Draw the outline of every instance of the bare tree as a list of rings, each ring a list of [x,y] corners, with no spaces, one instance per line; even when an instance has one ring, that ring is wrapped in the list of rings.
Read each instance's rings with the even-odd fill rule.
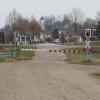
[[[10,26],[12,31],[16,31],[16,25],[18,21],[18,20],[21,16],[22,15],[15,10],[17,9],[13,9],[10,13],[8,17],[7,16],[6,24]]]
[[[98,22],[99,20],[100,22],[100,11],[98,11],[97,14],[96,18]]]
[[[64,15],[63,16],[63,23],[66,24],[70,24],[71,21],[68,15],[66,14]]]
[[[72,12],[70,13],[70,17],[73,24],[74,22],[74,26],[75,36],[77,33],[77,26],[78,24],[82,24],[84,15],[80,9],[78,8],[73,8]]]
[[[38,35],[39,36],[41,34],[39,33],[43,31],[41,26],[40,25],[35,19],[33,16],[30,22],[30,27],[29,25],[30,30],[33,34],[34,35]]]
[[[89,18],[87,18],[84,22],[83,27],[84,29],[89,28],[93,29],[96,28],[96,20]]]
[[[54,27],[55,21],[55,19],[56,21],[55,16],[51,15],[52,16],[48,16],[44,17],[44,26],[46,31],[52,31]]]
[[[97,12],[96,21],[97,22],[96,25],[97,30],[100,34],[100,11]]]
[[[16,31],[23,32],[32,32],[33,34],[37,34],[41,32],[42,30],[41,26],[39,24],[33,16],[31,19],[30,19],[22,17],[21,14],[16,11],[16,9],[13,9],[10,13],[8,17],[7,18],[6,25],[4,26],[8,26],[10,27],[9,28],[12,32]],[[8,27],[6,27],[7,31],[8,29],[7,30]]]
[[[17,24],[16,22],[16,27],[17,31],[22,32],[28,32],[29,30],[30,23],[28,19],[27,18],[19,17],[18,20]]]
[[[71,21],[69,16],[66,14],[64,15],[63,16],[63,20],[62,21],[63,25],[63,29],[68,30],[70,25],[71,25]]]

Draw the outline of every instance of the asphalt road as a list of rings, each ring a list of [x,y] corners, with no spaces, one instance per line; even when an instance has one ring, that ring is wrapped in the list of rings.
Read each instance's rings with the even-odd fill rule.
[[[35,57],[32,59],[34,60],[16,62],[6,63],[1,63],[0,66],[0,100],[100,100],[100,82],[99,82],[88,75],[91,74],[93,72],[100,70],[99,66],[91,66],[81,65],[69,64],[66,60],[66,56],[62,53],[57,52],[57,53],[51,52],[53,53],[48,52],[49,49],[58,49],[62,49],[65,47],[55,45],[47,44],[41,44],[37,46],[39,47],[37,48],[42,49],[41,51],[36,50]],[[43,49],[48,49],[47,51],[46,51]]]

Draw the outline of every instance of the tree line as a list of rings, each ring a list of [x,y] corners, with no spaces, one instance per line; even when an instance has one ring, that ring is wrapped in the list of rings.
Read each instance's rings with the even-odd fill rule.
[[[60,16],[56,17],[52,15],[50,16],[45,16],[44,19],[44,30],[47,31],[53,32],[53,31],[56,27],[57,29],[63,31],[63,30],[76,34],[74,35],[79,35],[84,29],[89,28],[93,29],[94,28],[98,30],[99,33],[100,31],[100,11],[96,13],[98,14],[97,15],[95,19],[90,18],[86,18],[85,20],[84,14],[81,9],[77,8],[73,8],[72,11],[67,14],[65,14],[62,16]],[[33,16],[30,18],[24,18],[19,12],[18,13],[16,9],[13,9],[9,14],[6,20],[6,21],[5,25],[3,29],[9,32],[19,31],[20,32],[31,32],[34,36],[34,34],[39,35],[41,31],[42,33],[43,31],[43,30],[40,24]]]
[[[32,16],[31,18],[24,18],[19,12],[18,13],[16,9],[13,9],[9,14],[6,20],[6,23],[3,29],[4,30],[6,30],[8,32],[16,32],[16,31],[24,33],[25,32],[30,32],[34,35],[39,35],[39,33],[43,31],[41,26],[37,20]]]
[[[80,35],[86,28],[97,29],[98,32],[100,32],[100,11],[98,12],[97,13],[96,18],[92,19],[93,18],[85,18],[85,14],[83,13],[81,9],[77,8],[73,8],[72,11],[67,14],[65,14],[62,16],[60,16],[56,17],[52,15],[50,16],[45,16],[44,18],[44,22],[45,30],[48,31],[52,31],[56,28],[59,28],[57,29],[62,31],[64,30],[75,34],[76,35]]]

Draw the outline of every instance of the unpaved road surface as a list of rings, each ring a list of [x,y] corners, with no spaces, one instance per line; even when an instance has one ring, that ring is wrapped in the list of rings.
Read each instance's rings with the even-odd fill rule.
[[[34,60],[27,61],[23,61],[11,63],[1,63],[0,66],[0,100],[100,100],[100,83],[96,80],[89,76],[90,73],[94,72],[99,70],[99,66],[92,66],[80,65],[68,64],[68,63],[64,54],[62,53],[49,53],[48,50],[46,51],[47,50],[43,51],[44,50],[40,51],[37,51],[35,55],[37,55],[32,59]],[[38,45],[39,50],[40,49],[56,49],[60,49],[63,47],[59,46],[51,45],[50,47],[46,46]]]

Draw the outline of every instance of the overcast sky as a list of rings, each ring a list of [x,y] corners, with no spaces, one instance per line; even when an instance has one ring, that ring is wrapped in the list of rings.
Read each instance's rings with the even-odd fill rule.
[[[84,13],[86,17],[96,18],[95,17],[98,10],[99,12],[100,8],[100,0],[0,0],[0,27],[2,27],[4,25],[6,17],[7,17],[10,11],[14,8],[24,16],[27,17],[31,17],[29,16],[34,15],[38,20],[39,18],[39,17],[43,15],[43,16],[52,15],[61,15],[69,13],[71,10],[72,12],[72,8],[80,8]]]

